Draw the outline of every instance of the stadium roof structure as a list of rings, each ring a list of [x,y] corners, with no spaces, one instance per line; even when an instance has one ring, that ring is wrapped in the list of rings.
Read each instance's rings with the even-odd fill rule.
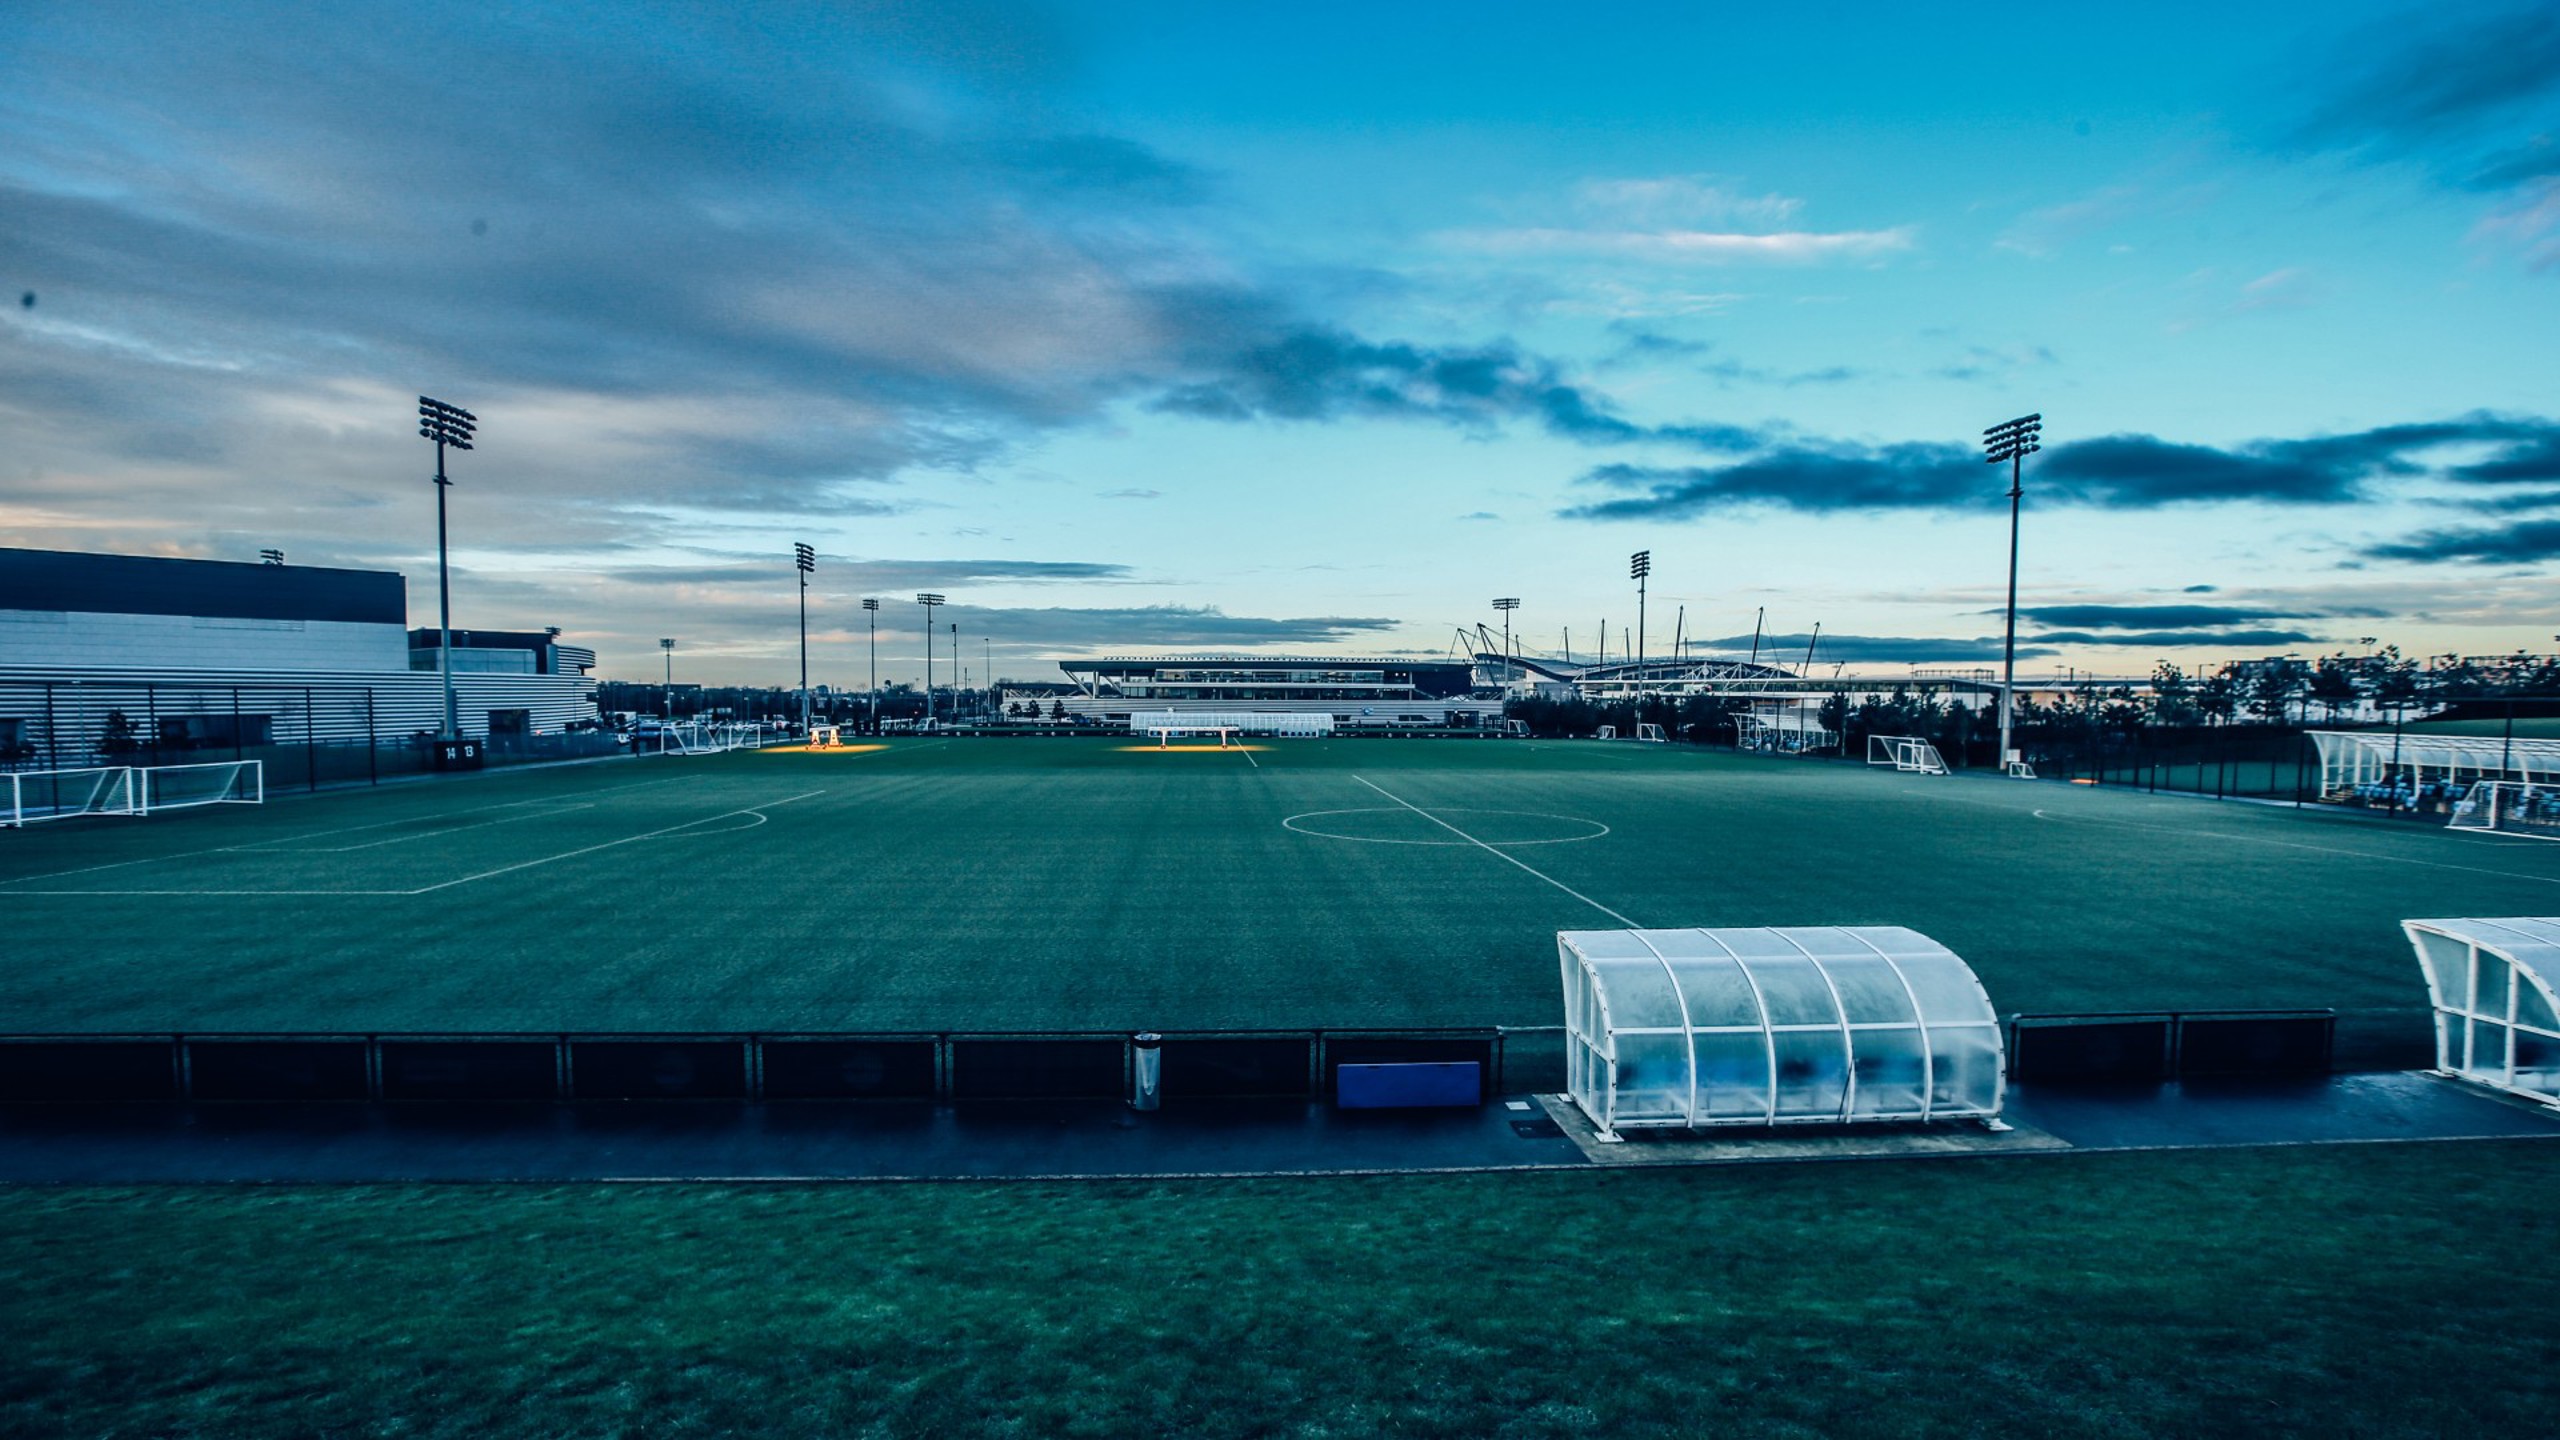
[[[2435,1015],[2440,1072],[2560,1107],[2560,917],[2405,919],[2403,925],[2424,971]]]
[[[2434,779],[2450,782],[2487,778],[2511,778],[2537,783],[2560,783],[2560,740],[2398,731],[2313,731],[2308,733],[2316,748],[2322,772],[2321,793],[2330,797],[2353,792],[2359,786],[2399,783],[2422,784]]]
[[[1571,931],[1558,933],[1568,1051],[1568,1093],[1604,1136],[1626,1130],[1997,1118],[2004,1096],[2003,1041],[1997,1015],[1973,971],[1951,950],[1902,926]]]

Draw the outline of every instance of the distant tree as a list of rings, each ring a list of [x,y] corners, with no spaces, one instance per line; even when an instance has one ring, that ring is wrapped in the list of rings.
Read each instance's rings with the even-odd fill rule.
[[[2216,724],[2227,723],[2236,713],[2239,697],[2239,685],[2233,668],[2228,666],[2196,685],[2194,703],[2198,711],[2210,722]]]
[[[105,717],[97,747],[100,756],[111,760],[135,754],[142,748],[132,723],[121,709],[111,709]]]
[[[2163,660],[2154,667],[2150,710],[2152,723],[2167,727],[2181,727],[2195,724],[2201,717],[2193,686],[2181,668]]]
[[[2271,723],[2280,723],[2287,719],[2293,700],[2304,689],[2308,667],[2297,661],[2275,660],[2262,663],[2256,671],[2248,688],[2248,701],[2250,712]]]
[[[2354,661],[2345,655],[2332,655],[2320,658],[2310,678],[2309,695],[2321,703],[2327,718],[2334,721],[2340,709],[2355,702],[2360,694]]]

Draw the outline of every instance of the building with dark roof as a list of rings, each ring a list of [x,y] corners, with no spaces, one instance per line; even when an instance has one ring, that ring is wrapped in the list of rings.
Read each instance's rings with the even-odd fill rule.
[[[127,735],[165,762],[188,751],[386,742],[441,729],[444,700],[434,632],[408,629],[405,578],[397,572],[54,551],[0,547],[0,763],[57,768],[91,765]],[[461,732],[498,744],[594,723],[593,651],[559,643],[558,632],[455,631],[454,679]]]

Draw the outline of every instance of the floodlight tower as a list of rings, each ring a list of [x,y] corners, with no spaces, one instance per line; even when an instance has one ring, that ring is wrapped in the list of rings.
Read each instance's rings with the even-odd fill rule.
[[[1515,678],[1515,668],[1512,657],[1511,628],[1511,613],[1522,604],[1517,597],[1499,597],[1491,602],[1494,608],[1502,612],[1505,629],[1503,651],[1505,662],[1504,682],[1506,689]]]
[[[668,723],[672,724],[672,654],[676,641],[672,638],[661,638],[658,642],[661,648],[665,663],[664,679],[662,693],[662,711]]]
[[[794,543],[795,565],[798,573],[799,605],[801,731],[804,737],[808,734],[811,722],[807,637],[807,597],[809,578],[814,569],[814,550],[809,544]]]
[[[462,409],[421,395],[418,400],[419,434],[435,443],[440,612],[439,668],[442,676],[443,704],[443,725],[438,738],[449,741],[460,739],[450,658],[451,636],[446,491],[452,485],[445,472],[446,448],[469,451],[476,431],[476,417]]]
[[[2014,656],[2020,508],[2022,499],[2021,464],[2024,456],[2040,451],[2041,412],[1992,426],[1984,432],[1986,463],[1996,464],[2005,460],[2012,465],[2012,484],[2009,494],[2012,510],[2002,688],[2000,693],[1999,760],[2004,770],[2010,762],[2014,701]]]
[[[875,597],[865,597],[860,604],[867,613],[869,624],[869,707],[866,718],[876,734],[878,727],[877,638],[877,615],[882,603]]]
[[[1632,672],[1640,696],[1642,683],[1642,666],[1644,662],[1644,623],[1647,583],[1651,568],[1650,550],[1634,552],[1630,559],[1630,575],[1639,585],[1639,622],[1636,633],[1635,658],[1636,669]]]
[[[925,608],[925,666],[924,683],[925,719],[929,727],[934,715],[934,704],[931,661],[934,630],[934,608],[945,603],[945,597],[937,593],[918,593],[916,603]]]

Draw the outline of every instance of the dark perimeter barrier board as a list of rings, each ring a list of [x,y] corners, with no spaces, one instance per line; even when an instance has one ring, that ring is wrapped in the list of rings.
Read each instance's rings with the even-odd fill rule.
[[[362,1102],[370,1097],[368,1043],[361,1039],[189,1039],[186,1043],[190,1098],[200,1102]]]
[[[1162,1043],[1162,1093],[1169,1098],[1308,1097],[1312,1088],[1313,1041],[1309,1038],[1237,1037],[1167,1038]]]
[[[2029,1083],[2095,1084],[2155,1083],[2168,1078],[2172,1019],[2164,1015],[2156,1018],[2042,1021],[2021,1016],[2013,1026],[2009,1062],[2012,1078]]]
[[[385,1040],[378,1042],[382,1098],[394,1101],[548,1101],[560,1098],[559,1042],[546,1039]]]
[[[1007,1037],[950,1040],[950,1095],[955,1099],[1100,1098],[1124,1097],[1129,1092],[1125,1039],[1051,1039]]]
[[[85,1104],[171,1101],[179,1097],[177,1044],[173,1038],[154,1039],[61,1039],[0,1042],[0,1103]]]
[[[2178,1072],[2182,1077],[2313,1076],[2327,1075],[2332,1067],[2335,1025],[2334,1013],[2252,1016],[2195,1016],[2182,1018],[2178,1039]]]
[[[773,1038],[762,1041],[762,1095],[768,1100],[835,1099],[933,1099],[936,1093],[936,1046],[933,1040],[791,1038]]]
[[[648,1039],[572,1040],[568,1046],[572,1097],[582,1100],[742,1100],[748,1097],[747,1042],[742,1040]]]

